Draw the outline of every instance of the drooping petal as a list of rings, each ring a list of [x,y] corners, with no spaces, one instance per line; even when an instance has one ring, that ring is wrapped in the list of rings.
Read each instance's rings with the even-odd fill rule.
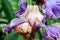
[[[39,11],[38,6],[37,5],[33,6],[32,5],[28,5],[27,8],[26,12],[19,17],[24,19],[22,20],[26,20],[32,25],[30,26],[34,26],[34,25],[36,22],[37,20],[40,24],[40,21],[41,23],[44,17]]]
[[[43,27],[45,30],[44,36],[42,40],[46,40],[49,39],[47,40],[52,39],[58,39],[59,37],[60,29],[54,26],[50,26],[46,27],[47,26]]]
[[[24,22],[26,22],[18,18],[13,18],[15,19],[12,19],[10,23],[10,27],[12,27],[20,24]]]
[[[18,18],[13,18],[15,19],[12,19],[9,26],[7,25],[4,26],[3,31],[4,33],[9,31],[13,29],[18,25],[22,24],[23,23],[27,21],[24,21]]]
[[[26,0],[19,0],[18,7],[19,5],[19,10],[16,12],[14,13],[18,16],[19,16],[24,13],[27,7],[27,3]]]
[[[60,0],[51,0],[53,1],[49,0],[45,0],[45,4],[42,5],[43,12],[47,14],[50,18],[55,18],[53,19],[60,17]]]

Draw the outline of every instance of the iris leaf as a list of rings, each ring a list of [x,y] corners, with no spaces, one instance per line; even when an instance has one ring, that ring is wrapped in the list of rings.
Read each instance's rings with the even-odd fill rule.
[[[8,0],[4,0],[6,1],[2,0],[2,6],[4,11],[6,15],[6,17],[10,23],[11,19],[12,19],[16,17],[13,12],[13,8],[12,10],[10,3],[9,4]]]
[[[27,0],[28,5],[32,5],[32,0]]]
[[[16,32],[13,30],[12,29],[11,33],[10,33],[6,36],[4,40],[24,40],[24,38]]]
[[[44,32],[44,29],[41,28],[38,30],[39,40],[42,40]]]

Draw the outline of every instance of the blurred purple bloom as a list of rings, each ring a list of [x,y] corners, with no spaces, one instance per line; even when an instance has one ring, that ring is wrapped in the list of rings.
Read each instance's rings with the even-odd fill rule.
[[[46,40],[46,37],[53,38],[57,38],[55,39],[59,38],[60,29],[54,26],[48,26],[47,29],[44,34],[43,40]]]
[[[58,17],[60,17],[60,0],[44,0],[44,5],[43,3],[42,8],[43,12],[47,14],[50,18],[54,18],[54,19]]]
[[[19,10],[16,12],[14,13],[18,16],[19,16],[24,13],[27,7],[27,3],[26,0],[19,0],[18,7],[19,5]]]
[[[14,29],[14,27],[25,22],[25,21],[22,20],[18,18],[13,18],[15,19],[11,20],[9,27],[8,25],[5,25],[3,29],[2,29],[4,33],[9,31],[13,29]]]

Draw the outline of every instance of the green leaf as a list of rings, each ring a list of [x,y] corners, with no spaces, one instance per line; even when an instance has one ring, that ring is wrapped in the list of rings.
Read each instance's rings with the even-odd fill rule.
[[[4,25],[5,24],[0,24],[0,31],[2,31],[2,29]]]
[[[27,0],[28,5],[36,5],[36,2],[32,0]]]
[[[25,40],[22,35],[19,35],[17,40]]]
[[[14,11],[18,10],[18,1],[20,0],[8,0],[10,3]]]
[[[36,5],[36,2],[34,1],[32,1],[32,5]]]
[[[32,0],[27,0],[28,5],[32,5]]]
[[[43,34],[44,36],[44,29],[41,28],[38,30],[39,40],[42,40]]]
[[[0,18],[0,23],[8,23],[8,21],[9,20],[5,19]]]
[[[0,1],[0,9],[2,7],[1,4],[1,0]]]
[[[59,22],[60,24],[60,18],[58,18],[54,21],[57,22]]]
[[[50,19],[51,18],[47,18],[46,23],[44,24],[49,25],[50,25],[54,23],[55,23],[55,21]]]
[[[11,33],[6,36],[4,40],[24,40],[24,38],[16,32],[13,30],[12,29]]]
[[[5,11],[1,11],[0,18],[5,18],[6,16],[4,12]]]
[[[13,9],[11,7],[10,2],[9,4],[8,0],[4,0],[6,1],[2,0],[2,6],[4,11],[6,15],[6,17],[10,23],[10,20],[16,17],[14,13],[13,14]]]

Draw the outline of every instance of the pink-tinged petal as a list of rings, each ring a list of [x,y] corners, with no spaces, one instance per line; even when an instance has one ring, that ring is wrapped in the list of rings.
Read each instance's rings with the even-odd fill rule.
[[[40,21],[41,23],[44,17],[40,12],[37,5],[33,6],[32,5],[28,5],[27,8],[26,12],[19,17],[23,19],[23,20],[27,20],[31,25],[31,26],[35,26],[34,25],[36,22],[37,20],[40,24]]]

